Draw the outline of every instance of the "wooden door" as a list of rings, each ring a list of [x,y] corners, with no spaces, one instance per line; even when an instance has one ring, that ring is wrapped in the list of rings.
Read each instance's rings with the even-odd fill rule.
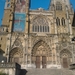
[[[63,68],[68,68],[68,62],[67,58],[63,58]]]
[[[42,59],[42,68],[46,68],[46,56],[43,56]]]
[[[36,56],[36,68],[40,68],[40,56]]]

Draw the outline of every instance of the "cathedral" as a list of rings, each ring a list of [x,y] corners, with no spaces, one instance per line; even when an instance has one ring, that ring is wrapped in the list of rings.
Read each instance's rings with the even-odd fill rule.
[[[75,21],[75,17],[74,10],[69,0],[50,0],[50,4],[48,10],[46,10],[42,8],[41,7],[35,10],[31,10],[30,7],[30,0],[6,0],[5,4],[3,20],[2,19],[2,24],[0,28],[0,50],[3,51],[3,57],[7,58],[5,59],[3,58],[4,62],[17,63],[21,65],[21,67],[30,68],[59,68],[57,69],[64,68],[69,68],[70,66],[70,64],[74,64],[75,62]],[[0,53],[1,55],[1,51]]]

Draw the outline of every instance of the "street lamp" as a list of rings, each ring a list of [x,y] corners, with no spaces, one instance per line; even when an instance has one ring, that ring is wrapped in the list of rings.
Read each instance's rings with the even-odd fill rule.
[[[1,61],[3,65],[4,61],[4,60]]]

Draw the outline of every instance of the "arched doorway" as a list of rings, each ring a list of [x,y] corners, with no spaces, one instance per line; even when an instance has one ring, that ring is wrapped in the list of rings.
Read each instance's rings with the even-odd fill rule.
[[[47,61],[47,59],[49,55],[50,52],[48,51],[50,50],[47,44],[43,41],[40,41],[36,43],[33,48],[32,53],[32,63],[36,65],[36,68],[46,68],[47,64],[48,59]]]
[[[60,52],[60,56],[61,64],[63,68],[69,68],[70,63],[71,65],[72,59],[72,55],[70,51],[65,49]]]
[[[16,47],[17,48],[15,48],[11,50],[9,55],[10,59],[9,61],[14,63],[18,63],[21,64],[22,62],[23,57],[23,53],[21,49]]]

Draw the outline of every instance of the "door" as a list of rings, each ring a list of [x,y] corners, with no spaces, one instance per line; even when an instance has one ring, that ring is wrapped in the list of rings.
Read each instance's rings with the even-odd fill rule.
[[[36,56],[36,68],[40,68],[40,56]]]
[[[46,56],[43,56],[42,59],[42,68],[46,68]]]
[[[68,62],[67,58],[63,58],[63,66],[64,68],[68,68]]]

